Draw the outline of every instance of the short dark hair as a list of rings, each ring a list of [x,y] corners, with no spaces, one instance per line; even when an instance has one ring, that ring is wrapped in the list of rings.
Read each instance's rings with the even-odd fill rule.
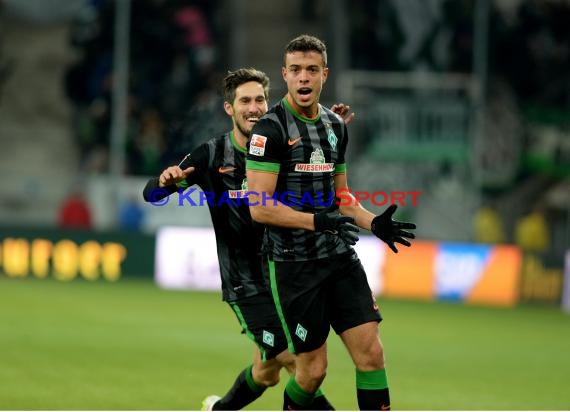
[[[316,37],[307,34],[303,34],[290,41],[285,48],[284,59],[284,66],[287,54],[295,52],[308,52],[313,51],[318,53],[322,55],[324,67],[328,66],[327,65],[327,51],[326,46],[323,41],[322,41]]]
[[[269,99],[269,77],[263,72],[254,68],[242,68],[234,71],[228,71],[228,73],[223,80],[223,94],[224,100],[231,104],[233,103],[236,95],[236,89],[243,84],[252,81],[260,83],[262,85],[266,99]]]

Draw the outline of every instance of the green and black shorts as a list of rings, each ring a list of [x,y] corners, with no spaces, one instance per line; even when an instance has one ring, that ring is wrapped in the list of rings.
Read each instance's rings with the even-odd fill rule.
[[[229,303],[242,327],[242,332],[257,344],[261,352],[263,360],[273,359],[280,353],[287,349],[287,341],[283,331],[281,322],[278,316],[273,299],[269,291],[249,297],[240,299]]]
[[[366,274],[355,251],[329,258],[304,261],[273,261],[268,257],[264,262],[264,272],[269,277],[274,301],[286,335],[289,351],[295,353],[309,352],[318,348],[325,343],[331,326],[338,335],[346,330],[371,321],[380,322],[382,319],[367,280]]]

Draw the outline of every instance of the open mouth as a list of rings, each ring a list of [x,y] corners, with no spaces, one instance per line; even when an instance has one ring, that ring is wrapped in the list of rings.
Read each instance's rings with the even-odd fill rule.
[[[296,92],[301,95],[309,95],[312,91],[312,89],[310,88],[301,88]]]
[[[253,123],[257,123],[259,119],[259,117],[253,116],[251,117],[246,118],[246,121]]]

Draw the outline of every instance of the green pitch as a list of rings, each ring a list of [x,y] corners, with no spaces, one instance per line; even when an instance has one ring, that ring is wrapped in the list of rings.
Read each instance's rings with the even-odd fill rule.
[[[251,360],[252,344],[240,332],[233,314],[217,293],[175,292],[160,290],[148,281],[121,281],[115,284],[78,282],[68,283],[34,280],[13,280],[0,277],[0,408],[13,410],[150,409],[154,410],[199,409],[202,398],[209,394],[222,394],[233,382],[236,375]],[[379,300],[385,319],[381,328],[387,355],[393,409],[561,410],[570,408],[570,317],[554,308],[522,307],[515,309],[498,309],[388,300]],[[354,371],[348,355],[333,332],[329,340],[329,371],[322,389],[337,409],[357,409],[354,386]],[[270,389],[248,409],[280,410],[282,390],[287,377],[284,373],[279,387]]]

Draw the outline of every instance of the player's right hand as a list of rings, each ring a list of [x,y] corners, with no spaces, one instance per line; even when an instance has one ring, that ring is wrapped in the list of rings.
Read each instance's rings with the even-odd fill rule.
[[[356,234],[360,230],[357,226],[353,224],[355,222],[352,217],[340,215],[338,212],[332,212],[327,209],[321,212],[314,214],[314,223],[315,231],[320,232],[326,232],[336,234],[346,243],[350,245],[355,245],[359,238]]]
[[[194,171],[195,167],[191,166],[183,170],[178,166],[171,166],[164,170],[161,174],[159,178],[159,187],[164,187],[176,184],[182,181]]]

